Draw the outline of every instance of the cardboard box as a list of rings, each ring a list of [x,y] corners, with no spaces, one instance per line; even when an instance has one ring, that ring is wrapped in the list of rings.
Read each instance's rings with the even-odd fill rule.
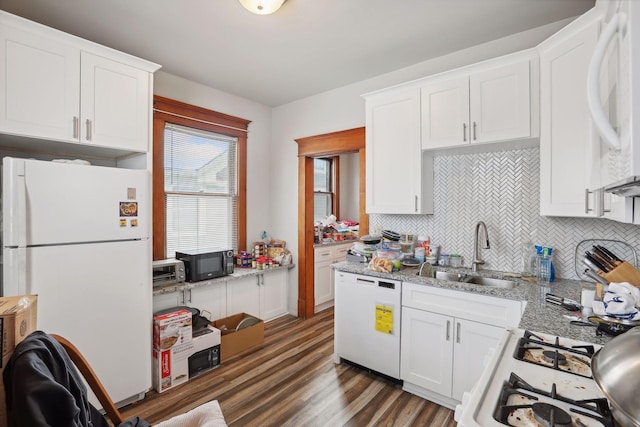
[[[7,426],[4,384],[1,380],[3,372],[14,350],[16,345],[26,338],[29,334],[37,329],[37,295],[25,295],[27,296],[4,297],[0,297],[0,345],[1,349],[0,370],[0,427]]]
[[[217,329],[211,328],[212,332],[194,337],[189,342],[181,344],[176,344],[165,350],[159,349],[153,349],[153,387],[159,394],[186,382],[194,375],[190,375],[189,366],[189,358],[199,352],[209,348],[216,347],[219,355],[220,337],[220,333]],[[219,364],[219,359],[215,366],[211,366],[211,370]],[[196,374],[201,374],[206,371],[200,371]]]
[[[234,355],[239,353],[249,348],[264,343],[264,321],[259,319],[257,324],[244,328],[236,332],[236,328],[243,319],[250,317],[256,317],[245,313],[240,313],[219,320],[215,320],[212,324],[215,328],[220,329],[222,335],[221,340],[221,361],[225,361]]]
[[[162,351],[190,343],[192,339],[192,314],[189,310],[183,309],[154,316],[154,325],[153,329],[154,333],[153,341],[154,349]]]

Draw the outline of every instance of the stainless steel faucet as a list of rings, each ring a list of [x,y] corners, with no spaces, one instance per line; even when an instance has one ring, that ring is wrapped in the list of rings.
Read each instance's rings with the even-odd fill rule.
[[[479,244],[479,238],[480,228],[482,227],[484,231],[484,236],[485,244],[483,247],[485,250],[490,248],[489,238],[487,228],[483,221],[478,221],[475,228],[474,239],[474,250],[472,263],[472,271],[477,272],[479,268],[478,266],[486,262],[481,258]]]

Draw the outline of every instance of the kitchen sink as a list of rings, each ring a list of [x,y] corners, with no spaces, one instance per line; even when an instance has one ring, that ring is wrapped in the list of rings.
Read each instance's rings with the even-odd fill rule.
[[[435,271],[434,274],[435,272],[434,278],[442,280],[457,281],[463,281],[463,279],[467,276],[466,274],[450,272],[440,271]]]
[[[517,284],[513,281],[501,279],[485,277],[475,276],[470,276],[462,280],[462,281],[466,283],[471,283],[490,287],[505,288],[513,288]]]
[[[516,284],[514,281],[502,279],[478,276],[470,275],[464,273],[460,273],[440,271],[435,271],[433,275],[435,279],[467,283],[489,287],[504,288],[513,288]]]

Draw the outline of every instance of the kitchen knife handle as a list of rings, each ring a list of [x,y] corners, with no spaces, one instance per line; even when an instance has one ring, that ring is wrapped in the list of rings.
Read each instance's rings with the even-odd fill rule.
[[[597,245],[598,249],[614,261],[622,262],[622,260],[616,255],[605,247],[603,246]]]

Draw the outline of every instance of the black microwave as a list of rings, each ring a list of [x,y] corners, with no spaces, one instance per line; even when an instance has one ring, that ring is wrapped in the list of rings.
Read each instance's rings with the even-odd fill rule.
[[[183,261],[185,267],[186,281],[191,282],[196,282],[224,276],[234,273],[234,261],[233,250],[211,249],[199,249],[201,250],[176,251],[175,258]]]

